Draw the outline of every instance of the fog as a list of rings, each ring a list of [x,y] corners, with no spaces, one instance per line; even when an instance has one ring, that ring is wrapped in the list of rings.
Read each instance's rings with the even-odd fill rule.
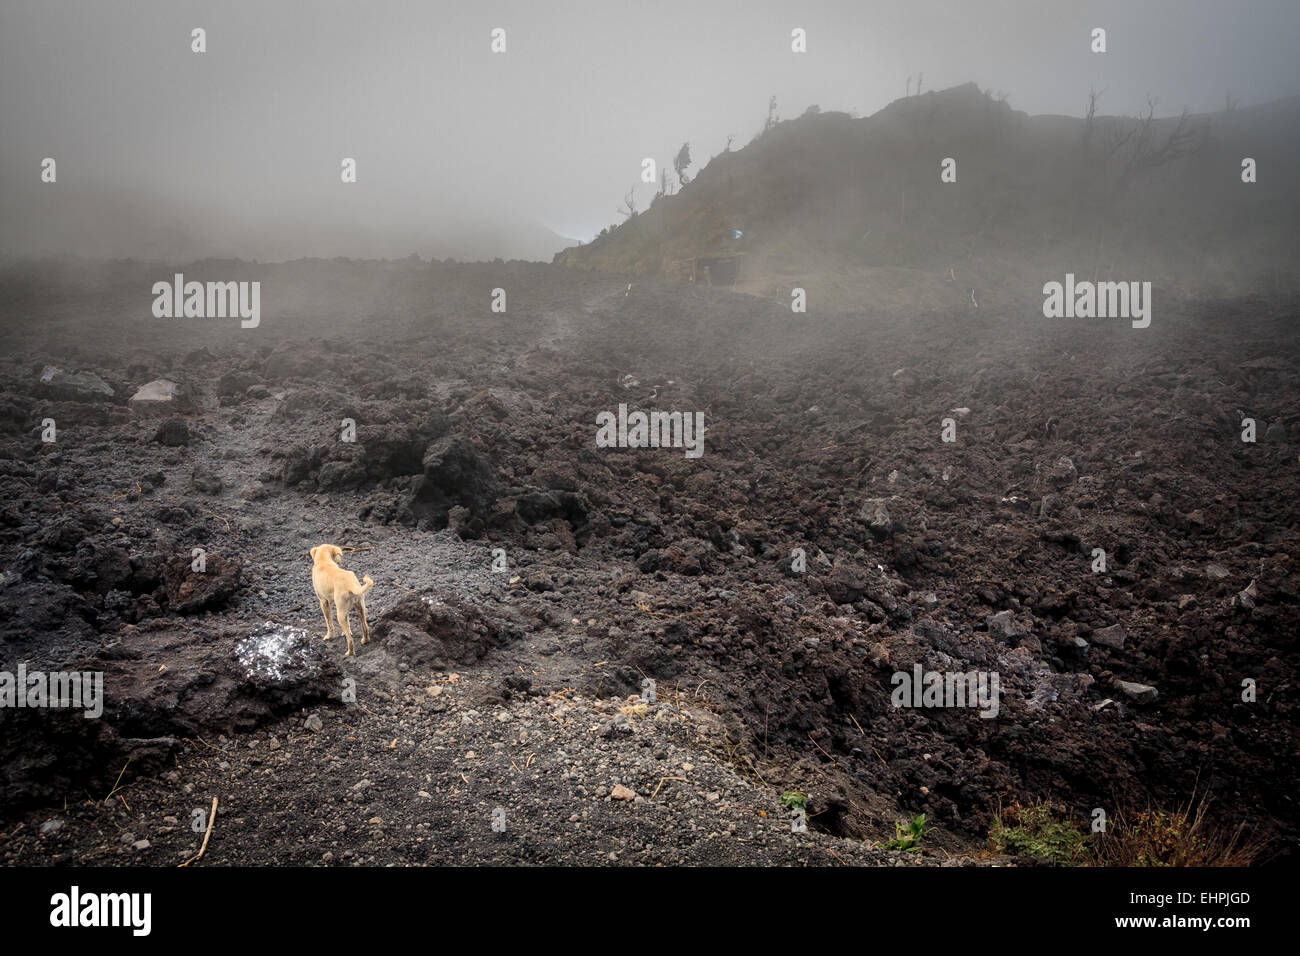
[[[1081,115],[1090,88],[1102,91],[1102,111],[1132,115],[1154,96],[1162,114],[1220,109],[1229,92],[1245,106],[1295,94],[1300,8],[1293,2],[1020,2],[628,3],[598,2],[462,4],[415,2],[343,3],[7,2],[0,13],[0,255],[22,257],[49,253],[181,260],[210,255],[272,260],[312,256],[550,257],[567,240],[585,240],[616,220],[623,195],[638,181],[643,156],[668,167],[682,142],[690,141],[695,173],[734,136],[738,149],[761,127],[772,95],[780,117],[794,117],[810,105],[868,116],[904,94],[919,74],[927,91],[973,81],[1030,114]],[[1108,53],[1089,52],[1089,31],[1107,29]],[[808,53],[791,53],[790,32],[807,30]],[[343,158],[357,160],[357,182],[340,182]],[[207,52],[191,53],[191,29],[205,29]],[[57,162],[57,183],[40,181],[45,157]],[[491,52],[491,30],[505,29],[506,53]],[[637,186],[643,207],[655,187]]]

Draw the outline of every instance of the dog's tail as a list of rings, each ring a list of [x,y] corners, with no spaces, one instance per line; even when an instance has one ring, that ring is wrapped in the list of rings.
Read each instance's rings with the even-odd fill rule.
[[[371,577],[368,574],[363,576],[363,586],[358,593],[363,595],[371,589],[374,583]]]

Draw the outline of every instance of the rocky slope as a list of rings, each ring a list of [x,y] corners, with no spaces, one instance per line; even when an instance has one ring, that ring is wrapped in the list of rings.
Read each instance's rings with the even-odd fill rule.
[[[220,796],[213,862],[916,862],[870,849],[901,819],[927,814],[931,863],[978,852],[999,800],[1060,800],[1078,817],[1210,792],[1224,817],[1292,842],[1300,816],[1284,781],[1296,776],[1297,462],[1295,299],[1200,302],[1168,298],[1149,330],[985,310],[797,315],[759,299],[673,283],[600,278],[547,267],[387,265],[253,267],[283,302],[256,329],[144,319],[136,264],[4,283],[6,357],[0,367],[0,559],[9,600],[0,611],[0,669],[73,667],[105,673],[105,716],[1,710],[5,861],[172,862],[197,847],[189,815]],[[373,576],[375,639],[351,659],[323,640],[306,550],[323,539],[353,547],[346,566]],[[705,451],[596,447],[596,415],[622,405],[705,413]],[[998,672],[1000,713],[893,707],[893,674],[923,670]],[[162,414],[130,405],[137,388],[160,377],[177,381],[190,404]],[[778,796],[789,789],[809,795],[810,834],[792,835]],[[489,311],[489,291],[502,285],[511,297],[506,314]],[[1258,442],[1241,441],[1242,416],[1258,419]],[[495,808],[505,810],[505,835],[490,828]],[[650,678],[658,699],[636,704]]]

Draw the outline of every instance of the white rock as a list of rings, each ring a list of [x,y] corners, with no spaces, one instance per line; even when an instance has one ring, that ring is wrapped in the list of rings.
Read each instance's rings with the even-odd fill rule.
[[[1119,680],[1115,682],[1115,686],[1129,697],[1140,703],[1149,703],[1154,701],[1159,694],[1155,687],[1139,683]]]
[[[142,415],[167,414],[192,405],[189,391],[176,383],[165,379],[158,379],[141,386],[130,399],[129,404],[133,411]]]

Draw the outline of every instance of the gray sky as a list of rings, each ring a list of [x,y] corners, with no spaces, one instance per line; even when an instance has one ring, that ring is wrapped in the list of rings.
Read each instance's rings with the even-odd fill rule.
[[[783,118],[812,105],[869,115],[904,94],[907,77],[922,72],[927,91],[969,82],[1008,93],[1010,105],[1025,112],[1080,114],[1090,87],[1104,89],[1102,112],[1134,113],[1153,95],[1164,113],[1218,109],[1229,89],[1246,105],[1299,94],[1300,3],[1295,0],[1118,0],[1111,2],[1024,0],[785,2],[541,0],[514,3],[375,0],[366,3],[0,0],[0,255],[61,251],[139,256],[204,253],[258,257],[432,254],[439,238],[476,234],[491,246],[539,225],[583,239],[618,219],[616,209],[647,155],[666,165],[687,139],[698,165],[722,149],[729,133],[740,147],[759,129],[773,93]],[[1089,53],[1089,30],[1107,28],[1109,53]],[[58,184],[40,183],[40,161],[50,155],[58,162]],[[339,183],[340,160],[358,159],[358,184]],[[190,53],[190,29],[206,28],[208,53]],[[790,30],[807,29],[809,52],[790,53]],[[508,53],[489,52],[491,28],[507,30]],[[643,208],[654,190],[640,186]]]

